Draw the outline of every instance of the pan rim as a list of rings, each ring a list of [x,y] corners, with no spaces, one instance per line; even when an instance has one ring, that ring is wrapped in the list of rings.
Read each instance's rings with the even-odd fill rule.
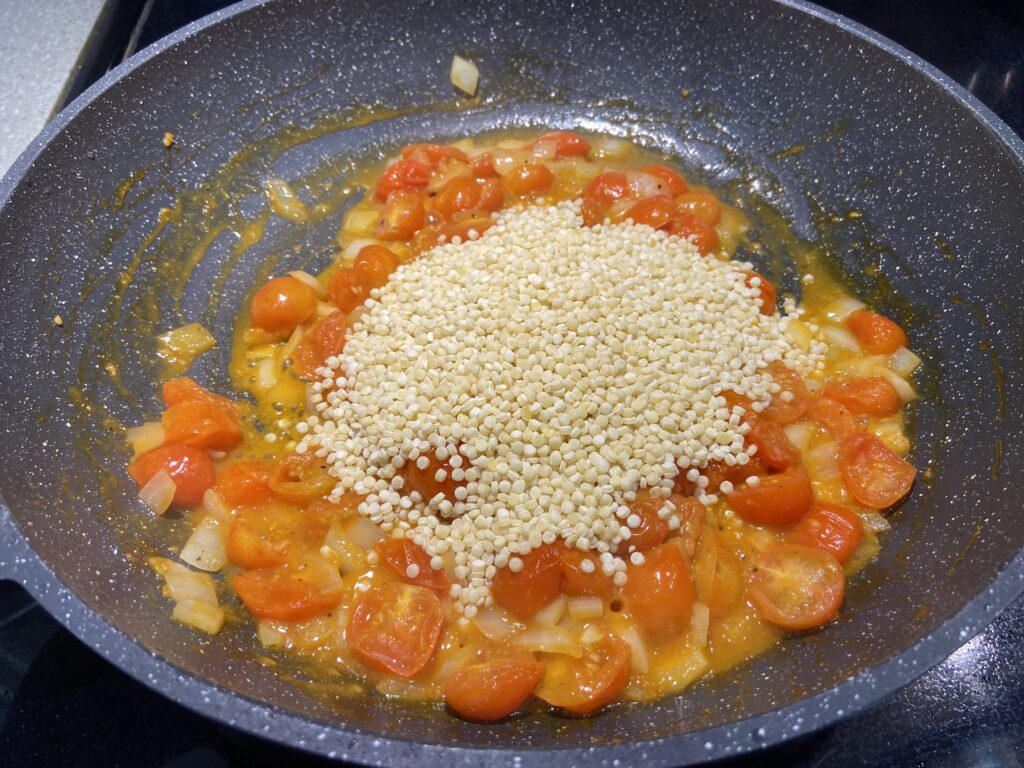
[[[547,766],[553,754],[577,764],[601,765],[641,758],[650,765],[687,764],[769,747],[860,713],[951,656],[1024,591],[1024,548],[1017,553],[983,590],[933,632],[877,666],[861,672],[831,688],[787,706],[729,724],[659,739],[589,748],[526,750],[417,742],[382,736],[344,724],[301,716],[207,682],[154,653],[89,608],[31,548],[5,503],[0,500],[0,541],[13,541],[8,550],[0,543],[0,575],[20,582],[61,624],[92,649],[143,684],[186,708],[260,737],[330,757],[373,764],[486,765],[515,756],[522,766]],[[128,59],[102,77],[62,110],[15,160],[0,181],[0,208],[4,208],[28,171],[50,143],[103,93],[141,66],[204,30],[277,0],[244,0],[181,28]],[[958,104],[966,108],[1010,152],[1024,174],[1024,142],[997,115],[943,72],[893,41],[841,15],[802,0],[768,0],[826,22],[889,54],[936,84]],[[250,706],[240,709],[239,700]]]

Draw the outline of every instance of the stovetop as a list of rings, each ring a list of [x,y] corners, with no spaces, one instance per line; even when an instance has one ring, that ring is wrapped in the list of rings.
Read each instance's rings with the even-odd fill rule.
[[[327,763],[214,723],[163,698],[109,665],[55,622],[17,585],[0,582],[0,765],[159,766],[179,768]],[[760,753],[720,763],[728,768],[755,766],[926,766],[930,768],[1007,768],[1024,766],[1024,598],[942,664],[870,710],[830,728]],[[1024,4],[1003,4],[995,0],[828,0],[820,4],[865,24],[917,53],[973,92],[1020,134],[1024,136]],[[191,21],[228,4],[220,0],[109,0],[112,12],[95,34],[69,100],[124,57]]]

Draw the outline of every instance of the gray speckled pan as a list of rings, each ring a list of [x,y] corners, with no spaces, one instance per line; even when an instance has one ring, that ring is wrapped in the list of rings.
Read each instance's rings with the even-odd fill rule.
[[[0,575],[22,582],[60,622],[126,672],[188,707],[247,731],[321,753],[373,764],[474,765],[515,759],[522,765],[684,764],[751,750],[824,726],[872,704],[944,658],[986,623],[1024,588],[1021,425],[1021,285],[1024,281],[1024,144],[965,91],[907,52],[839,17],[798,2],[657,2],[633,4],[321,2],[321,0],[247,2],[184,29],[118,68],[65,110],[28,149],[0,185],[0,319],[2,333]],[[722,679],[654,704],[622,706],[592,721],[564,721],[538,713],[486,728],[454,719],[439,708],[413,708],[366,697],[342,699],[329,708],[256,662],[251,634],[238,630],[204,642],[169,620],[169,608],[142,556],[183,534],[172,520],[149,526],[125,478],[120,423],[136,423],[155,413],[153,341],[137,331],[200,319],[225,339],[243,295],[264,259],[322,267],[338,217],[306,231],[272,218],[264,240],[239,259],[231,253],[236,231],[264,205],[254,190],[271,173],[291,179],[310,172],[343,180],[347,158],[391,150],[401,141],[516,126],[573,126],[633,136],[672,155],[741,204],[767,203],[832,256],[855,290],[868,293],[910,328],[913,344],[928,357],[913,460],[927,475],[897,514],[879,559],[852,585],[841,622],[826,631],[789,642]],[[194,271],[187,267],[198,235],[173,222],[152,236],[162,208],[182,198],[185,212],[222,229]],[[356,105],[405,108],[391,117],[364,122],[335,118],[334,127],[283,152],[270,136],[358,111]],[[483,101],[461,103],[446,80],[454,51],[471,55],[483,68]],[[226,343],[202,359],[195,374],[207,384],[225,387]],[[193,202],[212,178],[229,194],[215,210]],[[223,164],[245,146],[255,147],[241,169],[227,173]],[[796,284],[784,261],[764,266],[793,290]],[[171,151],[160,143],[165,130],[178,137]],[[773,240],[766,225],[761,239],[770,254]],[[218,274],[225,279],[214,297],[209,286]]]

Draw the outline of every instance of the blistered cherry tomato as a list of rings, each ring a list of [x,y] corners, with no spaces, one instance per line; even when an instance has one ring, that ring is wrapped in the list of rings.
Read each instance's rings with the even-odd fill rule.
[[[386,284],[389,277],[401,265],[398,257],[389,249],[383,246],[372,244],[361,248],[354,261],[353,268],[360,283],[370,289],[381,288]]]
[[[253,325],[270,333],[289,333],[310,318],[316,312],[317,298],[312,288],[294,277],[286,276],[272,279],[258,289],[251,302],[250,313]]]
[[[547,191],[554,183],[555,177],[552,171],[546,166],[540,163],[526,163],[515,167],[512,171],[502,178],[502,185],[511,194],[521,196],[536,194]]]
[[[787,630],[798,631],[814,629],[836,618],[844,596],[845,582],[842,568],[833,556],[820,549],[791,544],[777,544],[762,556],[753,577],[749,593],[751,601],[763,618]]]
[[[442,685],[442,692],[449,706],[462,716],[474,721],[489,722],[506,717],[520,707],[530,696],[544,675],[544,664],[532,659],[499,659],[467,666],[450,676]]]
[[[516,572],[507,566],[497,570],[492,585],[492,593],[495,603],[513,613],[517,618],[526,621],[559,595],[562,578],[560,548],[557,544],[542,546],[525,555],[515,555],[522,563],[522,568]]]
[[[862,348],[870,354],[890,354],[900,348],[907,346],[908,341],[906,334],[900,326],[891,320],[876,313],[864,310],[859,310],[852,313],[847,319],[846,324],[858,339]]]
[[[401,677],[411,677],[424,668],[433,656],[439,642],[444,623],[442,607],[437,595],[431,590],[424,587],[396,582],[388,582],[370,589],[361,596],[348,621],[345,639],[349,645],[370,668]]]
[[[797,466],[776,475],[761,477],[756,485],[748,484],[726,495],[731,507],[746,521],[760,525],[786,525],[796,522],[810,507],[813,500],[813,492],[809,476],[802,467]]]

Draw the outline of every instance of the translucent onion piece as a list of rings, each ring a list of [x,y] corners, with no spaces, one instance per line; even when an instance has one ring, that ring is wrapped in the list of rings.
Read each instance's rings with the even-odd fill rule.
[[[492,158],[492,164],[498,174],[502,176],[508,175],[517,166],[522,162],[522,154],[514,150],[507,151],[493,152],[491,156]]]
[[[472,62],[463,58],[458,55],[454,55],[452,61],[450,73],[450,78],[453,86],[471,96],[475,96],[479,83],[479,71],[476,65]]]
[[[814,340],[814,336],[810,329],[806,324],[799,320],[790,319],[786,322],[785,333],[788,338],[805,352],[809,350]]]
[[[592,644],[600,641],[605,634],[605,632],[601,627],[596,624],[589,624],[584,629],[580,638],[584,644]]]
[[[198,323],[192,323],[164,333],[158,336],[158,342],[157,353],[158,357],[170,365],[173,373],[182,372],[191,366],[197,356],[213,348],[216,344],[216,340],[210,332]]]
[[[286,640],[285,634],[271,622],[264,620],[257,621],[257,638],[262,645],[267,648],[273,648],[283,646]]]
[[[271,209],[277,214],[282,217],[298,223],[303,223],[308,220],[308,208],[285,181],[276,178],[267,180],[265,184],[269,199]]]
[[[841,377],[868,377],[880,375],[880,372],[888,368],[888,360],[885,356],[877,355],[876,356],[858,357],[843,361],[835,367],[835,374]]]
[[[691,636],[698,647],[705,647],[707,643],[708,633],[710,621],[710,614],[708,606],[702,603],[698,602],[693,605],[691,623],[690,628]]]
[[[209,634],[217,634],[223,626],[225,619],[224,611],[219,605],[195,600],[189,600],[176,603],[172,613],[172,619]]]
[[[590,157],[600,160],[617,160],[622,159],[631,153],[632,145],[628,142],[620,139],[603,136],[591,141]]]
[[[346,214],[342,230],[344,234],[353,237],[367,237],[373,234],[375,228],[380,219],[380,212],[371,210],[351,210]]]
[[[654,175],[638,171],[627,171],[625,175],[629,189],[635,197],[642,198],[651,197],[657,195],[661,192],[661,180]]]
[[[210,603],[214,605],[218,604],[214,579],[208,574],[194,571],[183,565],[165,558],[154,557],[149,560],[150,565],[164,578],[170,597],[177,602],[193,601]]]
[[[293,270],[288,273],[288,275],[302,282],[311,288],[316,294],[318,298],[322,300],[326,297],[326,290],[314,276],[302,270]]]
[[[565,613],[566,609],[566,601],[565,597],[560,595],[535,614],[533,621],[542,625],[552,625],[557,624]]]
[[[470,646],[466,646],[461,648],[458,648],[447,655],[441,660],[432,678],[438,683],[442,683],[449,677],[456,672],[473,663],[476,656],[476,649]]]
[[[906,347],[902,347],[890,355],[889,367],[899,375],[906,379],[909,378],[922,362],[920,357]]]
[[[583,653],[582,644],[577,636],[569,630],[563,627],[555,625],[530,627],[514,637],[511,641],[514,645],[526,648],[533,651],[547,653],[559,653],[571,656],[575,658],[581,658]]]
[[[567,600],[567,605],[569,614],[573,619],[584,620],[600,618],[604,612],[604,603],[599,597],[572,597]]]
[[[232,516],[231,510],[221,496],[214,489],[210,489],[205,492],[203,499],[203,509],[209,514],[222,521],[227,522],[231,520]]]
[[[554,160],[556,156],[557,144],[553,141],[536,142],[531,149],[532,156],[543,161],[550,161]]]
[[[794,446],[802,453],[808,448],[810,440],[814,431],[814,427],[810,424],[806,422],[797,422],[785,426],[784,430],[787,437]]]
[[[861,350],[857,339],[850,331],[835,325],[825,324],[820,327],[821,335],[826,343],[833,349],[838,348],[847,350],[859,354]]]
[[[207,515],[196,527],[181,551],[180,556],[182,561],[198,569],[213,572],[221,570],[227,562],[225,550],[225,545],[228,532],[228,524],[213,515]]]
[[[162,424],[158,421],[144,423],[127,430],[126,435],[127,442],[131,445],[135,456],[141,455],[161,446],[164,441],[165,434]]]
[[[902,402],[907,403],[917,399],[918,395],[912,386],[905,379],[895,372],[887,368],[879,370],[879,373],[886,378],[897,392]]]
[[[358,254],[361,249],[367,245],[380,244],[380,241],[369,238],[355,239],[345,247],[342,251],[341,257],[343,262],[350,264]]]
[[[641,635],[637,628],[633,625],[629,625],[627,628],[619,632],[620,637],[630,645],[631,651],[631,666],[634,673],[645,674],[649,671],[649,653]]]
[[[427,186],[427,191],[431,192],[439,190],[454,178],[467,175],[468,168],[464,163],[453,161],[447,161],[438,172],[433,175]]]
[[[866,305],[862,302],[852,297],[841,297],[827,305],[823,310],[823,314],[835,323],[842,323],[854,312],[864,308]]]
[[[493,641],[498,641],[504,639],[515,631],[519,625],[514,621],[508,613],[498,608],[491,608],[480,610],[474,618],[473,622],[484,636]]]
[[[138,497],[155,515],[162,515],[170,507],[177,489],[174,481],[166,471],[160,470],[139,490]]]
[[[278,383],[279,378],[277,362],[271,358],[261,359],[257,364],[256,379],[255,383],[257,388],[263,391],[269,390]]]
[[[356,515],[351,521],[347,527],[346,536],[354,545],[364,549],[370,549],[379,541],[386,538],[386,534],[374,523],[361,515]]]
[[[860,514],[861,521],[865,531],[876,533],[891,530],[891,525],[884,516],[877,512],[865,512]]]
[[[707,670],[709,666],[708,660],[701,651],[695,649],[678,658],[678,663],[674,663],[670,668],[660,672],[657,684],[658,690],[667,694],[678,692],[688,687],[698,680]]]
[[[812,479],[821,481],[830,480],[838,478],[840,473],[838,461],[838,445],[832,440],[812,448],[804,454],[804,466]]]

